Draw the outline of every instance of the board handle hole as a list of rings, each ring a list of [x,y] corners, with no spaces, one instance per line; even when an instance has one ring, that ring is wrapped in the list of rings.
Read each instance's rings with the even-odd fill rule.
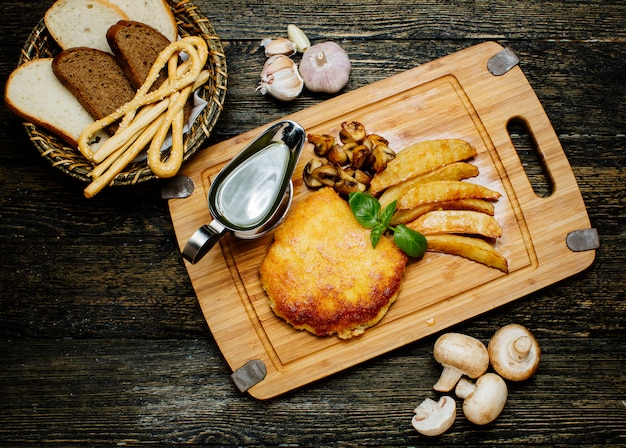
[[[507,131],[535,194],[539,197],[545,198],[551,196],[554,191],[554,185],[547,171],[543,157],[534,138],[533,138],[526,121],[521,118],[517,117],[511,119],[507,125]]]

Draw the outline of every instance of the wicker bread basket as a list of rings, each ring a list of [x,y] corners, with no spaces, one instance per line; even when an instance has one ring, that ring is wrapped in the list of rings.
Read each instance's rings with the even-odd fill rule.
[[[195,152],[199,150],[211,133],[223,108],[227,85],[227,67],[222,45],[207,17],[202,14],[197,7],[187,0],[167,0],[177,20],[179,36],[195,35],[202,37],[207,42],[209,53],[205,67],[211,74],[209,81],[197,91],[208,104],[195,121],[190,131],[185,136],[185,144],[184,161],[188,160]],[[88,176],[93,167],[76,148],[72,148],[63,140],[44,129],[29,122],[25,122],[24,127],[31,141],[44,158],[50,161],[53,166],[78,179],[87,182],[93,180]],[[30,34],[19,58],[19,65],[36,58],[52,57],[61,51],[59,47],[49,33],[42,19]],[[147,165],[147,161],[143,160],[129,165],[113,180],[112,185],[130,185],[156,178]]]

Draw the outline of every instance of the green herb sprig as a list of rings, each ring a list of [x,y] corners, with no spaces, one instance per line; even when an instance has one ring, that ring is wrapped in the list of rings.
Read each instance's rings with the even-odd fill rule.
[[[411,257],[418,258],[423,256],[427,248],[427,243],[426,239],[422,234],[407,227],[401,224],[394,226],[390,226],[391,219],[396,209],[397,200],[393,202],[381,210],[382,206],[378,200],[372,196],[368,194],[360,192],[354,192],[349,194],[349,204],[353,214],[361,225],[366,228],[371,229],[370,238],[373,247],[375,248],[383,234],[388,230],[392,231],[395,244],[404,252]]]

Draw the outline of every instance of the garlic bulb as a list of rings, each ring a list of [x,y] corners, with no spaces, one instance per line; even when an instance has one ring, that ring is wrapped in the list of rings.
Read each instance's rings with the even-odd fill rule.
[[[297,47],[295,43],[290,40],[286,38],[279,38],[275,39],[267,38],[262,40],[260,45],[264,47],[265,55],[266,57],[270,57],[276,55],[284,55],[289,56],[295,54],[297,51]]]
[[[348,84],[351,67],[351,63],[346,51],[341,48],[338,44],[328,41],[311,46],[304,53],[300,65],[300,72],[306,87],[313,92],[336,93]]]
[[[281,55],[276,55],[267,59],[262,70],[260,85],[256,88],[263,94],[269,94],[277,99],[284,101],[290,101],[296,98],[302,92],[304,85],[304,81],[300,75],[297,64],[287,56]]]

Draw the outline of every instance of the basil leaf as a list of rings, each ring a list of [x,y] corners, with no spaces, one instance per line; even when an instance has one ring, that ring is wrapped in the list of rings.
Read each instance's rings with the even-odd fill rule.
[[[386,226],[381,225],[383,224],[377,223],[372,229],[370,233],[370,240],[373,248],[377,248],[376,247],[382,236],[382,235],[386,230]]]
[[[394,213],[395,213],[397,201],[394,201],[391,203],[386,207],[385,208],[380,215],[380,220],[382,224],[383,225],[387,228],[389,227],[391,219]]]
[[[370,195],[360,192],[354,192],[349,194],[349,204],[352,211],[358,222],[365,228],[372,228],[379,223],[379,214],[381,206],[377,199]]]
[[[421,234],[403,225],[399,225],[394,228],[394,240],[397,246],[408,255],[415,258],[422,257],[426,251],[427,247],[427,242],[425,237]]]

